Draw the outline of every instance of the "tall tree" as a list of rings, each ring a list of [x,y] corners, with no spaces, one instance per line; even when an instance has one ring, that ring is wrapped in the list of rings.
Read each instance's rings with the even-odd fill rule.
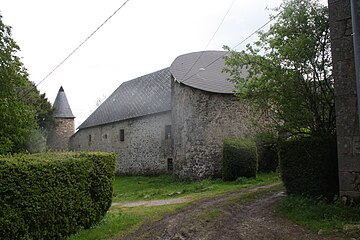
[[[27,142],[35,131],[41,127],[45,128],[52,122],[51,117],[51,105],[47,100],[44,95],[40,95],[34,84],[29,81],[27,71],[20,59],[16,54],[21,49],[12,38],[10,26],[5,25],[2,20],[2,16],[0,14],[0,154],[11,152],[18,152],[26,150]]]
[[[225,58],[225,66],[224,71],[230,74],[230,80],[236,84],[236,95],[243,100],[247,101],[261,111],[268,112],[273,118],[273,124],[281,131],[285,131],[295,134],[310,134],[314,135],[329,134],[334,134],[335,130],[334,96],[328,15],[328,9],[316,0],[284,0],[280,6],[274,10],[277,14],[269,16],[276,22],[270,26],[268,32],[259,32],[259,40],[252,45],[248,45],[244,51],[239,52],[231,51]],[[244,68],[247,73],[243,74]]]

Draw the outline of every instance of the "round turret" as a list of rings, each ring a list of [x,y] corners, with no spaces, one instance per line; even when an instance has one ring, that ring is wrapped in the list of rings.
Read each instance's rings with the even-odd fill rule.
[[[64,91],[63,87],[60,87],[59,91],[55,100],[53,107],[53,114],[55,122],[55,126],[50,132],[48,138],[48,146],[51,150],[68,151],[69,149],[69,142],[71,137],[75,132],[75,124],[74,119],[75,117],[72,112],[68,101]]]

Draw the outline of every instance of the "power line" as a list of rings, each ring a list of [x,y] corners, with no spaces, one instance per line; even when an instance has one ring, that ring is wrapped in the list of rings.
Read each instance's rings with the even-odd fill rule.
[[[63,60],[38,83],[35,85],[36,87],[46,80],[49,76],[53,73],[62,65],[81,47],[100,29],[102,27],[121,9],[131,0],[126,0],[123,4],[112,13],[103,23],[92,32],[89,36],[72,51],[67,57]]]
[[[230,49],[235,49],[246,41],[261,30],[270,23],[278,17],[283,11],[281,11],[274,17],[270,18],[270,20],[269,20],[256,30],[248,36],[245,38],[243,40],[233,47]],[[221,59],[231,51],[228,51],[222,55],[214,60],[204,67],[205,69],[210,66],[216,62]],[[186,80],[180,81],[183,83],[190,79],[191,78],[196,75],[201,71],[199,69],[197,72],[185,79]],[[195,64],[192,64],[194,65],[191,67],[192,69]],[[189,71],[187,73],[191,71],[189,69]]]
[[[214,33],[208,42],[204,49],[201,53],[196,60],[189,69],[184,75],[182,79],[184,79],[188,73],[192,70],[195,65],[200,59],[202,56],[204,52],[208,47],[211,42],[217,33],[224,21],[231,9],[233,5],[236,0],[233,0],[224,16],[221,21],[219,25]]]

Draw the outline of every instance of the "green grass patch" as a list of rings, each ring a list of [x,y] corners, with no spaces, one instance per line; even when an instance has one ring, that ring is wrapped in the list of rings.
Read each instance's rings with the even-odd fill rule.
[[[210,209],[202,212],[198,215],[194,221],[195,222],[204,222],[208,223],[209,222],[218,220],[219,218],[223,216],[223,212],[222,210],[217,208],[218,209]]]
[[[76,234],[70,237],[69,240],[92,240],[115,239],[121,239],[124,235],[129,233],[138,228],[142,224],[147,221],[155,221],[161,219],[165,214],[173,212],[187,205],[185,204],[178,204],[174,205],[168,205],[152,207],[137,207],[129,208],[113,207],[107,214],[103,220],[98,224],[90,229],[80,231]]]
[[[360,237],[360,229],[356,230],[344,230],[344,226],[349,225],[360,225],[360,206],[356,206],[352,207],[343,205],[339,203],[334,203],[330,204],[322,201],[317,201],[306,198],[295,196],[289,196],[281,202],[277,209],[277,215],[287,218],[296,223],[304,226],[314,232],[319,232],[319,231],[325,235],[335,235],[345,237]]]
[[[129,213],[119,211],[114,212],[109,212],[100,223],[90,229],[86,230],[81,230],[76,234],[70,237],[69,240],[88,240],[103,239],[107,239],[132,229],[142,222],[141,216]]]
[[[256,200],[256,199],[264,196],[269,195],[277,191],[283,190],[285,189],[283,185],[281,184],[277,185],[267,188],[258,189],[255,191],[250,192],[239,195],[233,197],[228,199],[224,204],[226,205],[237,204],[246,204],[251,202],[252,201]]]
[[[208,179],[196,182],[191,182],[181,181],[170,175],[165,175],[153,177],[137,176],[124,176],[116,177],[114,184],[113,198],[113,202],[122,202],[144,200],[164,199],[192,195],[194,194],[199,195],[210,195],[222,193],[252,186],[256,186],[271,183],[276,181],[280,181],[277,173],[269,173],[265,174],[259,174],[256,179],[240,178],[232,182],[225,182],[220,179],[214,179],[212,180]]]

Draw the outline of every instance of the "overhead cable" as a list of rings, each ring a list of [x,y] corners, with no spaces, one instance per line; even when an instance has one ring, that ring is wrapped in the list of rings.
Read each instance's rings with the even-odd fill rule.
[[[233,5],[236,0],[233,0],[228,9],[226,13],[222,19],[219,25],[214,33],[208,42],[204,49],[201,53],[196,60],[184,75],[182,78],[183,80],[187,75],[191,70],[192,70],[195,65],[200,59],[202,56],[204,52],[208,47],[215,36],[220,28],[224,21],[231,9]]]
[[[35,85],[36,87],[42,83],[62,65],[81,47],[100,29],[102,27],[120,10],[131,0],[126,0],[123,4],[112,13],[102,24],[98,27],[82,42],[64,59],[51,71],[38,83]]]

